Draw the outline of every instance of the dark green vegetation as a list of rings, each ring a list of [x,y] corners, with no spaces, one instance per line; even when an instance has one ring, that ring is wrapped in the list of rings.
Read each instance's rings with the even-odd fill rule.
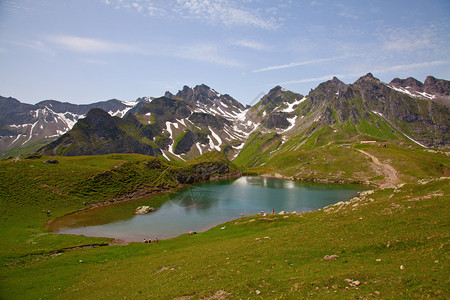
[[[94,299],[98,298],[167,299],[181,297],[198,299],[208,297],[279,299],[304,298],[310,296],[326,298],[336,294],[340,298],[400,298],[430,297],[449,298],[448,279],[449,222],[448,205],[450,188],[449,181],[450,159],[444,152],[413,148],[403,148],[389,143],[386,148],[373,145],[353,145],[349,147],[333,144],[313,149],[313,145],[328,144],[327,134],[335,134],[322,126],[322,134],[295,151],[298,140],[283,141],[276,135],[256,135],[240,154],[249,158],[237,158],[235,163],[246,170],[311,180],[328,178],[345,181],[367,181],[374,185],[393,178],[360,151],[371,154],[397,170],[400,184],[366,193],[350,202],[299,215],[271,216],[250,216],[226,224],[226,231],[218,227],[194,236],[185,235],[158,243],[86,248],[85,245],[106,245],[111,239],[52,234],[44,227],[49,220],[87,207],[82,202],[89,203],[122,199],[179,186],[190,177],[194,182],[237,171],[219,152],[212,152],[187,163],[168,163],[153,157],[134,154],[114,154],[101,156],[57,157],[59,164],[44,164],[48,157],[0,161],[1,184],[0,193],[0,228],[2,235],[0,242],[0,298],[11,299]],[[338,255],[334,259],[324,260],[325,255]],[[279,146],[279,151],[270,153]]]

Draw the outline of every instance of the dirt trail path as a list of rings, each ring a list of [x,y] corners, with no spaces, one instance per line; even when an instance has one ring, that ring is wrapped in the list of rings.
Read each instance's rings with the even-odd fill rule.
[[[380,162],[378,158],[372,155],[365,151],[361,150],[358,149],[358,151],[371,158],[373,162],[373,165],[374,169],[380,172],[384,175],[385,175],[385,179],[381,182],[380,187],[385,188],[390,188],[394,187],[400,183],[402,182],[398,179],[397,172],[391,165]]]

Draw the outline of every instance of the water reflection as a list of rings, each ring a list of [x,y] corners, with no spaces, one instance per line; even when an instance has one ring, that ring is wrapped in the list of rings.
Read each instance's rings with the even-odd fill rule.
[[[218,224],[234,219],[239,218],[241,214],[252,215],[262,211],[271,212],[273,208],[277,212],[282,210],[301,212],[315,210],[340,201],[350,200],[361,188],[353,186],[310,184],[270,178],[254,177],[243,177],[236,180],[227,180],[216,182],[210,182],[192,186],[177,192],[156,196],[149,197],[138,201],[134,201],[77,213],[55,221],[52,228],[56,232],[60,233],[81,234],[89,236],[105,236],[123,239],[127,241],[139,241],[143,239],[166,238],[174,237],[194,229],[198,232],[204,231]],[[157,208],[156,212],[145,215],[133,215],[135,207],[147,205]]]

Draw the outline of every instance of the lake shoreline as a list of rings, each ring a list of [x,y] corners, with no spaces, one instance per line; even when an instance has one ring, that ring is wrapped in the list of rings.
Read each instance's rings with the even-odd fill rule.
[[[259,175],[257,176],[268,178],[274,178],[294,181],[299,182],[307,182],[325,184],[341,184],[345,185],[347,184],[352,185],[375,186],[377,186],[375,184],[369,181],[360,181],[343,179],[339,179],[317,178],[298,177],[292,176],[285,176],[278,173],[274,173],[276,174],[265,174]]]
[[[212,177],[207,180],[190,184],[181,184],[175,187],[164,187],[142,188],[131,193],[116,197],[111,200],[102,201],[88,204],[84,207],[61,216],[49,220],[45,226],[45,228],[53,232],[52,228],[52,223],[57,219],[77,213],[85,210],[89,210],[101,207],[108,206],[125,202],[137,201],[145,197],[154,195],[154,196],[177,191],[195,184],[240,178],[244,176],[252,176],[268,178],[272,178],[295,181],[296,182],[306,182],[324,184],[341,184],[343,185],[348,184],[352,185],[373,186],[374,183],[362,181],[350,181],[345,179],[309,178],[290,176],[285,176],[278,173],[272,174],[258,174],[242,172],[236,172]],[[113,244],[118,245],[114,242],[121,244],[127,244],[128,242],[121,241],[120,239],[114,239]]]
[[[264,211],[291,212],[298,212],[298,214],[309,211],[321,209],[338,201],[346,201],[357,195],[355,189],[361,190],[363,187],[338,185],[312,184],[291,181],[273,177],[269,180],[266,176],[233,176],[233,178],[241,178],[236,181],[221,176],[212,180],[204,181],[198,188],[193,185],[185,185],[165,191],[172,192],[178,190],[174,196],[169,196],[174,204],[159,207],[160,196],[153,198],[154,193],[149,197],[130,198],[117,202],[110,202],[93,208],[112,206],[112,211],[123,211],[121,204],[125,204],[126,221],[129,217],[135,221],[127,223],[142,224],[142,219],[130,216],[137,205],[147,205],[157,207],[156,214],[144,227],[128,227],[125,231],[113,229],[116,225],[108,228],[108,223],[116,223],[116,219],[111,219],[106,222],[103,214],[104,210],[93,212],[87,209],[78,212],[82,215],[74,216],[66,215],[67,219],[63,217],[54,219],[48,224],[49,229],[58,234],[71,234],[102,237],[106,237],[127,242],[138,242],[149,235],[153,234],[160,239],[168,239],[187,232],[182,230],[194,228],[200,232],[209,230],[211,224],[216,226],[243,216],[252,216]],[[188,222],[181,221],[181,227],[172,227],[176,222],[171,221],[167,224],[168,211],[166,207],[176,207],[174,216],[180,217],[179,210],[188,211]],[[214,207],[213,203],[220,203],[220,213],[213,213],[207,218],[204,213],[192,219],[193,212]],[[293,191],[295,187],[299,188],[296,193],[304,193],[294,196]],[[332,196],[323,191],[333,190]],[[345,193],[335,193],[336,189],[341,190]],[[261,195],[260,188],[267,189]],[[210,195],[205,198],[207,202],[203,202],[204,195]],[[131,201],[139,201],[140,198],[143,202],[128,202]],[[112,204],[118,204],[117,210]],[[279,199],[274,204],[272,199]],[[224,183],[213,183],[221,180]],[[96,222],[97,218],[104,221]],[[178,193],[184,196],[178,198]],[[238,205],[232,205],[234,200]],[[148,228],[153,228],[147,234]],[[205,183],[207,188],[203,190]],[[246,186],[251,187],[251,191]],[[243,204],[244,199],[247,204]],[[203,191],[203,195],[199,190]]]
[[[57,219],[65,217],[82,211],[94,209],[101,207],[108,206],[121,203],[126,202],[136,201],[148,196],[154,195],[154,196],[172,192],[177,191],[190,186],[194,184],[198,184],[207,182],[211,182],[230,179],[236,179],[242,177],[243,173],[231,173],[224,175],[214,176],[207,180],[190,184],[181,184],[175,187],[164,187],[142,188],[137,190],[132,193],[126,194],[119,197],[116,197],[111,200],[109,200],[91,203],[86,204],[86,206],[74,211],[68,213],[61,216],[56,217],[46,222],[45,228],[55,233],[51,228],[53,222]]]

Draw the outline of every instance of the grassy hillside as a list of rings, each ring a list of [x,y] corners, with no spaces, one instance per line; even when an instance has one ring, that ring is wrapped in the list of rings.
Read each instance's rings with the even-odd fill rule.
[[[55,236],[45,229],[46,222],[53,218],[59,217],[69,213],[88,208],[92,203],[107,202],[141,196],[145,194],[163,191],[180,186],[180,177],[185,173],[189,173],[190,167],[181,163],[174,164],[149,156],[134,154],[111,154],[102,156],[64,157],[57,157],[59,164],[44,164],[50,157],[43,157],[31,159],[22,159],[18,161],[8,160],[0,162],[0,172],[2,176],[0,183],[0,226],[2,234],[0,241],[0,257],[4,259],[11,256],[18,257],[25,255],[48,252],[62,248],[92,243],[106,243],[108,239],[94,239],[77,236]],[[226,165],[230,162],[223,160],[219,163],[217,159],[217,165]],[[47,216],[46,211],[51,211],[51,217]],[[220,174],[207,174],[201,176],[215,175]],[[196,167],[194,162],[191,167]]]
[[[368,146],[340,147],[334,146],[311,150],[289,151],[263,157],[265,164],[256,166],[252,170],[298,177],[309,175],[315,178],[332,175],[345,180],[355,179],[361,171],[374,185],[382,180],[369,159],[357,150],[363,150],[394,166],[405,185],[368,192],[352,201],[301,215],[251,216],[227,223],[224,231],[222,225],[195,236],[185,235],[158,243],[65,250],[70,247],[107,243],[109,239],[53,234],[45,229],[47,220],[84,208],[83,201],[93,202],[115,198],[139,187],[171,186],[169,171],[189,167],[170,165],[147,156],[137,155],[114,155],[83,157],[58,157],[59,164],[43,164],[48,158],[0,162],[1,183],[0,228],[0,299],[91,299],[104,298],[161,299],[240,298],[283,299],[312,297],[327,298],[335,294],[340,298],[410,298],[421,297],[448,298],[450,294],[448,286],[449,215],[447,209],[450,189],[449,180],[450,158],[444,153],[418,149]],[[224,159],[218,152],[201,157],[192,164]],[[338,255],[335,259],[325,260],[325,255]],[[47,217],[45,210],[51,210],[52,217]],[[287,141],[282,147],[294,147]]]

